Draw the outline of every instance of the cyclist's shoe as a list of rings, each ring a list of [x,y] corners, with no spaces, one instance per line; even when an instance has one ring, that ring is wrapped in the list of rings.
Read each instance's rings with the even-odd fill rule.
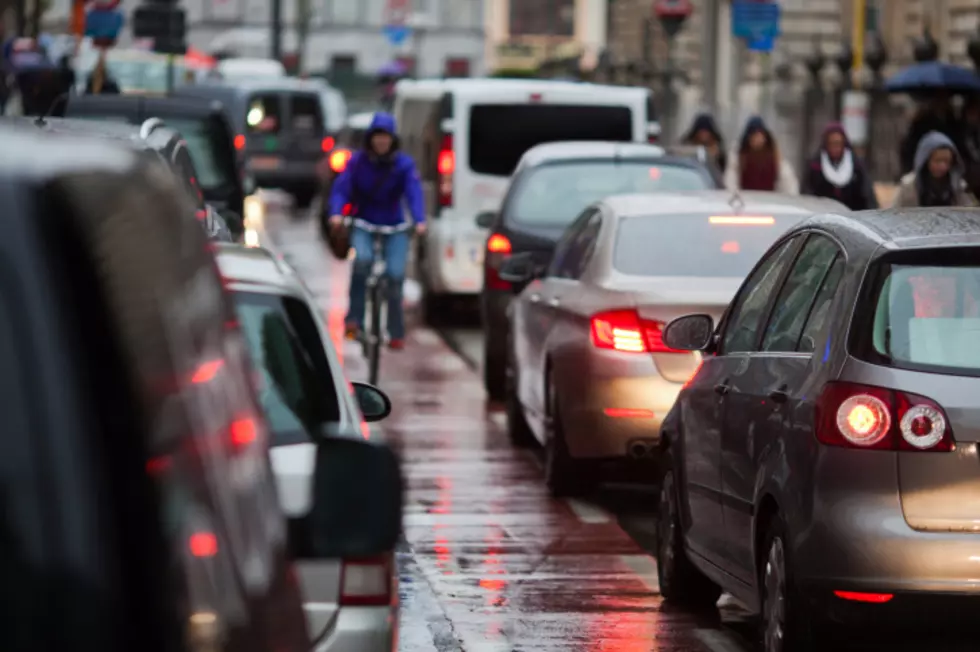
[[[345,325],[345,338],[348,340],[356,340],[360,338],[361,330],[360,326],[355,323],[349,323]]]
[[[403,350],[405,347],[405,340],[400,338],[394,338],[389,343],[389,348],[393,350]]]

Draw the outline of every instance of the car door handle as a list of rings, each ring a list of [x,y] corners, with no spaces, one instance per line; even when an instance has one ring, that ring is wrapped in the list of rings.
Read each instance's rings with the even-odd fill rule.
[[[768,396],[774,403],[781,404],[787,402],[789,396],[787,390],[788,389],[785,385],[770,392]]]
[[[532,293],[534,294],[529,295],[529,301],[533,303],[538,303],[541,299],[541,295],[537,293]]]
[[[731,386],[727,384],[727,380],[714,386],[714,392],[720,395],[724,396],[728,394],[731,390]]]

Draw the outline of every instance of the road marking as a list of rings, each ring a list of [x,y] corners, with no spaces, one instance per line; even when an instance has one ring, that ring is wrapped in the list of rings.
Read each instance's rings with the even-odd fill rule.
[[[711,652],[745,652],[745,647],[732,635],[721,630],[697,629],[693,631],[695,637]]]
[[[581,522],[589,524],[599,524],[611,522],[612,518],[608,512],[600,507],[585,502],[577,499],[566,499],[566,502]]]
[[[659,594],[659,585],[656,562],[654,558],[648,555],[620,555],[620,561],[637,575],[638,579],[652,592]]]

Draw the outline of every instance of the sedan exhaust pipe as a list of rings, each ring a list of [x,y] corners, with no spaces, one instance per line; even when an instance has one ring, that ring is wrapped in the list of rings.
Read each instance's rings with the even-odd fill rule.
[[[656,447],[653,442],[641,440],[635,440],[629,443],[627,450],[628,457],[632,459],[647,459],[653,457],[656,451]]]

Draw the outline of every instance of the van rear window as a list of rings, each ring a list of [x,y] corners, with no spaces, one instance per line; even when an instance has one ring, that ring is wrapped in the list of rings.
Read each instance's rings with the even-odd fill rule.
[[[294,95],[290,97],[291,103],[291,110],[290,112],[293,130],[307,132],[317,132],[322,131],[324,122],[321,105],[319,98],[307,95]]]
[[[474,173],[496,176],[510,176],[525,152],[538,144],[567,140],[588,141],[633,141],[633,118],[631,108],[623,106],[594,106],[543,104],[473,105],[470,115],[469,140],[469,167]]]
[[[255,95],[250,98],[246,114],[246,125],[250,134],[278,134],[281,128],[282,114],[278,95]]]

